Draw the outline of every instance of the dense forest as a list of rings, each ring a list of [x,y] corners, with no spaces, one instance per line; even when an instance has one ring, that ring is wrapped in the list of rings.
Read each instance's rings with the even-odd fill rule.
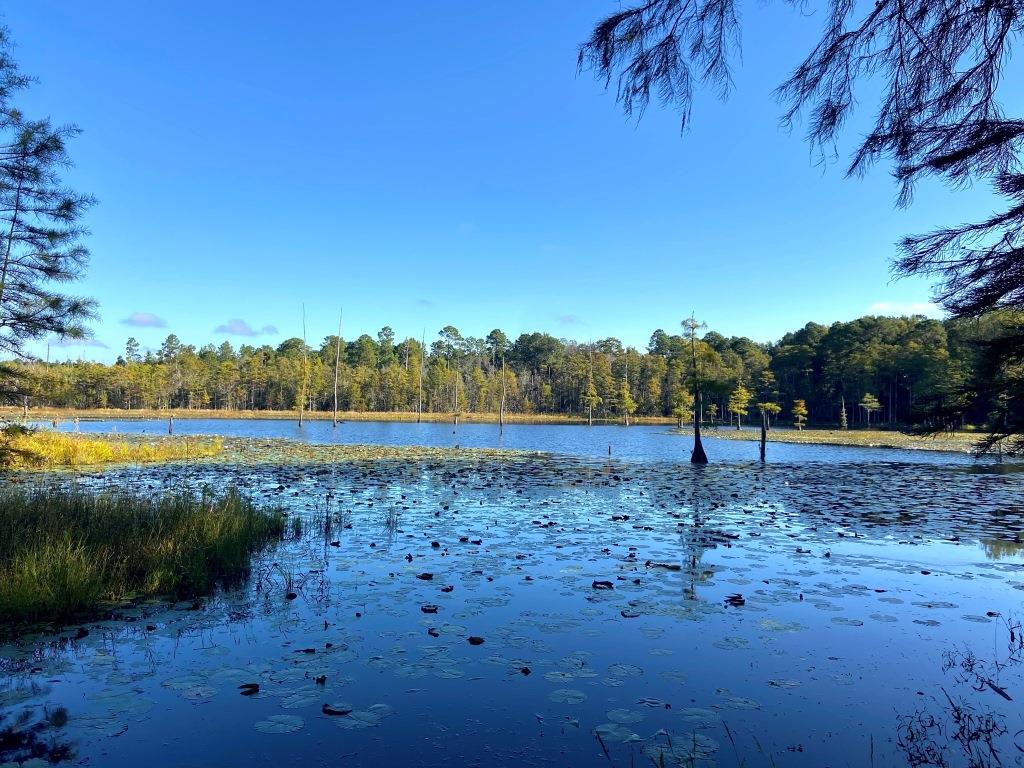
[[[156,351],[142,352],[136,339],[129,339],[123,354],[111,365],[85,361],[24,363],[32,405],[81,408],[296,409],[323,411],[333,408],[336,359],[339,409],[353,411],[498,412],[504,396],[506,413],[568,414],[579,418],[626,420],[635,415],[692,418],[692,368],[690,344],[683,336],[655,330],[645,350],[627,347],[614,337],[590,343],[559,339],[544,333],[523,334],[513,341],[498,329],[481,338],[465,337],[448,325],[428,347],[413,337],[397,341],[391,328],[346,342],[331,334],[316,348],[295,337],[276,346],[187,345],[171,334]],[[707,331],[696,343],[697,365],[704,388],[702,420],[713,423],[736,423],[766,410],[774,420],[803,424],[907,424],[919,409],[959,390],[973,375],[979,344],[1001,332],[1005,316],[989,315],[979,319],[941,321],[919,317],[865,317],[828,326],[811,323],[768,345]],[[993,405],[980,399],[967,410],[967,421],[984,423]]]

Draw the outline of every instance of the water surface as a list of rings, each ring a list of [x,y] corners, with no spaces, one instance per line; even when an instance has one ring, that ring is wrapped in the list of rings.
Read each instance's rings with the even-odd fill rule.
[[[293,451],[266,436],[390,444],[495,445],[495,427],[364,423],[295,425],[279,422],[178,421],[175,432],[255,435],[240,463],[117,469],[80,475],[77,483],[145,491],[235,485],[304,519],[304,532],[260,557],[248,585],[201,601],[124,607],[108,619],[23,636],[1,646],[0,709],[38,723],[63,706],[69,721],[40,732],[73,751],[73,760],[96,765],[659,765],[702,766],[980,765],[1017,764],[1024,687],[1019,650],[1024,580],[1024,473],[988,471],[955,454],[771,444],[767,466],[748,460],[754,444],[709,439],[710,467],[690,466],[687,440],[661,427],[506,427],[505,445],[561,455],[453,456],[338,463],[330,445]],[[117,423],[118,431],[157,430],[161,422]],[[242,696],[238,685],[259,684],[256,695]]]

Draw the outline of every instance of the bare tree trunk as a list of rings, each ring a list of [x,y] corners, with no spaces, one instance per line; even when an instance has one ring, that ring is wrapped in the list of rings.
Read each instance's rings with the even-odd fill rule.
[[[336,356],[334,370],[333,407],[332,425],[334,429],[337,427],[338,395],[339,369],[340,363],[343,308],[339,316],[339,321],[338,332],[336,342]]]
[[[418,400],[417,409],[417,423],[421,423],[423,392],[423,380],[425,356],[425,332],[424,330],[421,341],[421,355],[419,375]]]
[[[503,356],[502,365],[502,370],[501,374],[502,378],[502,385],[501,398],[499,412],[499,433],[503,435],[505,406],[506,400],[506,384],[505,361]]]
[[[762,410],[762,416],[760,438],[760,461],[765,463],[767,426],[767,412]]]
[[[458,386],[459,376],[457,372],[453,380],[454,398],[454,407],[453,411],[454,421],[454,425],[457,426],[459,418],[459,390]]]
[[[700,378],[697,363],[695,342],[696,338],[696,328],[691,328],[691,351],[694,379],[694,409],[693,413],[694,433],[694,446],[691,455],[691,463],[700,464],[708,464],[708,459],[702,444],[700,428],[700,415],[702,411],[702,394],[700,386]]]

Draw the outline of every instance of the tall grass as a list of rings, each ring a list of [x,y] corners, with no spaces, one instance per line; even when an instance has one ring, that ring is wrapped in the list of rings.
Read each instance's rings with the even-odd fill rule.
[[[222,453],[223,441],[218,438],[166,438],[147,440],[89,436],[41,430],[29,430],[14,425],[0,432],[0,466],[73,467],[113,463],[147,463],[186,459],[206,458]]]
[[[252,553],[284,533],[285,517],[279,510],[264,511],[233,490],[217,496],[182,493],[149,498],[123,493],[92,494],[78,489],[9,487],[0,489],[0,619],[28,620],[62,618],[95,609],[99,602],[156,596],[192,596],[210,591],[217,584],[235,581],[247,573]]]

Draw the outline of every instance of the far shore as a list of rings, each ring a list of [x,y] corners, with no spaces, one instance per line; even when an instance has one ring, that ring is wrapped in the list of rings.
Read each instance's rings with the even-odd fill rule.
[[[36,407],[28,409],[28,420],[33,421],[72,420],[77,417],[82,420],[144,420],[173,418],[177,420],[194,419],[250,419],[296,421],[300,418],[297,410],[157,409],[72,409]],[[338,421],[371,421],[452,423],[455,414],[435,412],[418,414],[414,411],[338,411]],[[540,414],[506,413],[504,419],[506,424],[586,425],[588,419],[560,414]],[[458,419],[460,423],[499,423],[499,413],[460,413]],[[633,416],[630,420],[630,424],[653,425],[675,425],[677,420],[670,417]],[[22,407],[0,406],[0,418],[10,420],[22,420],[26,414]],[[302,419],[312,421],[332,421],[332,411],[303,411]],[[595,419],[594,424],[622,425],[622,419]]]
[[[943,433],[936,435],[918,435],[892,430],[863,429],[807,428],[799,430],[788,428],[772,429],[767,434],[767,442],[859,447],[970,453],[981,436],[978,432]],[[726,425],[715,428],[702,427],[702,435],[706,438],[712,438],[747,441],[759,441],[759,428],[744,427],[740,430]],[[676,430],[680,435],[692,435],[692,428]]]
[[[768,442],[962,452],[971,452],[981,433],[967,431],[930,436],[914,435],[895,430],[857,429],[842,430],[828,427],[810,427],[800,430],[785,427],[769,430]],[[27,409],[29,421],[121,420],[248,419],[294,421],[298,419],[297,411],[216,410],[210,409],[64,409],[40,407]],[[423,422],[432,423],[453,423],[454,415],[450,413],[378,412],[338,412],[339,422],[356,421]],[[556,414],[517,414],[505,414],[505,424],[566,425],[587,425],[586,418]],[[705,425],[702,431],[706,437],[733,440],[756,441],[759,435],[757,427],[746,425],[740,431],[724,423],[716,427]],[[499,423],[498,413],[465,413],[459,415],[459,423]],[[632,424],[676,427],[676,418],[641,416],[630,419]],[[0,407],[0,419],[19,421],[25,417],[24,408]],[[331,421],[332,413],[328,411],[313,411],[303,413],[303,419],[311,421]],[[594,419],[594,425],[623,425],[619,419]],[[672,430],[682,437],[693,433],[690,427]]]

